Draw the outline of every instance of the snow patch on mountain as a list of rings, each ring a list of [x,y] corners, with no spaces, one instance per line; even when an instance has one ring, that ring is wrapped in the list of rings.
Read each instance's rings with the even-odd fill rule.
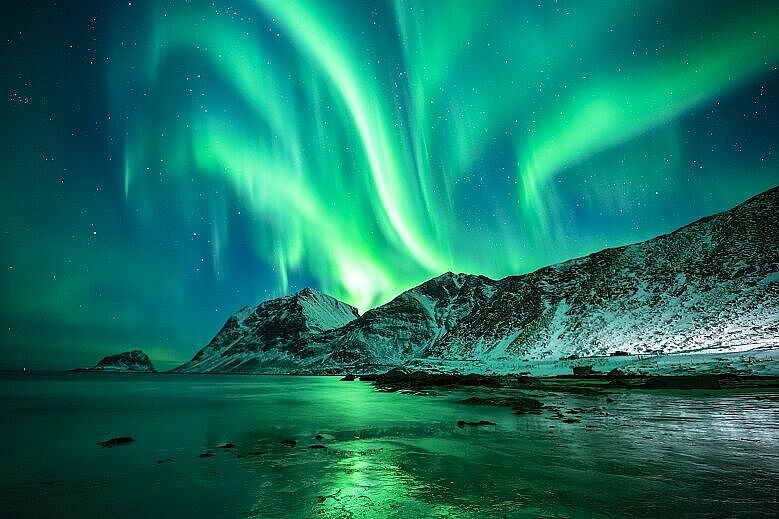
[[[495,280],[482,276],[448,272],[413,288],[358,318],[355,309],[319,292],[304,290],[294,296],[268,301],[231,317],[216,337],[182,370],[262,372],[269,370],[292,372],[380,371],[380,367],[423,362],[441,365],[449,362],[472,364],[474,370],[491,371],[569,356],[603,356],[617,350],[639,355],[700,352],[739,352],[759,348],[779,348],[779,214],[779,188],[772,189],[735,208],[642,243],[605,250],[526,274]]]
[[[288,372],[300,370],[309,365],[320,366],[330,353],[328,349],[317,342],[316,337],[331,330],[342,327],[359,316],[357,309],[332,297],[307,287],[294,295],[266,301],[254,307],[245,307],[229,318],[216,336],[187,363],[175,369],[181,372]]]

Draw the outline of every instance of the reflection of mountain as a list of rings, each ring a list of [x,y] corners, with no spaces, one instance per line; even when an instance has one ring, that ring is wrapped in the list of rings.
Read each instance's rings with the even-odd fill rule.
[[[633,245],[610,249],[533,272],[496,281],[483,276],[446,273],[409,290],[358,318],[355,309],[330,297],[308,290],[296,295],[267,302],[231,317],[217,336],[180,371],[257,371],[318,372],[377,369],[419,358],[446,360],[478,360],[484,368],[510,360],[555,358],[569,354],[597,355],[619,350],[635,353],[655,352],[734,351],[779,345],[779,188],[774,188],[730,210],[698,221],[669,234]],[[305,309],[310,298],[316,301],[313,317]]]

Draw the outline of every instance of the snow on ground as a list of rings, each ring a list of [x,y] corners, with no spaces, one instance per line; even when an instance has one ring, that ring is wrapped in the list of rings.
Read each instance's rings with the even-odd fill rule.
[[[605,374],[616,368],[628,374],[659,375],[674,375],[712,373],[733,373],[745,375],[779,376],[779,349],[752,349],[747,351],[725,353],[721,352],[685,353],[657,355],[603,356],[582,358],[571,360],[527,360],[507,359],[503,361],[494,361],[487,364],[476,359],[459,361],[428,359],[416,359],[404,364],[405,368],[439,372],[496,374],[527,374],[531,376],[540,377],[572,374],[572,368],[576,366],[592,366],[593,370]]]

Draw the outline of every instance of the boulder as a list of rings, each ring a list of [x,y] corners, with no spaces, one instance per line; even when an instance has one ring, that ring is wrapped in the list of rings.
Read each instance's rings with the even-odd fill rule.
[[[490,421],[482,420],[477,422],[473,421],[467,421],[461,420],[456,423],[459,428],[463,428],[466,426],[494,426],[498,424]]]
[[[135,441],[132,437],[126,436],[119,437],[114,437],[104,441],[97,443],[104,448],[110,448],[116,446],[122,445],[126,445]]]
[[[607,377],[612,378],[616,378],[625,376],[625,373],[621,370],[617,368],[613,369],[607,373]]]
[[[585,366],[576,366],[572,367],[573,374],[579,376],[583,376],[592,375],[596,373],[591,365]]]

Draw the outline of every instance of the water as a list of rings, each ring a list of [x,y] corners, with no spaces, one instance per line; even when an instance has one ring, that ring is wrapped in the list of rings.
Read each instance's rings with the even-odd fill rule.
[[[370,384],[327,377],[68,374],[7,374],[0,376],[0,515],[15,517],[155,516],[264,517],[713,517],[733,516],[776,517],[779,485],[779,391],[648,392],[616,393],[595,396],[538,394],[543,403],[560,407],[567,417],[582,421],[568,424],[551,414],[515,416],[506,408],[459,405],[463,393],[423,396],[376,392]],[[125,434],[137,440],[128,445],[102,449],[96,442]],[[495,427],[457,427],[457,420],[490,420]],[[279,444],[284,439],[298,440],[294,449]],[[217,447],[227,441],[236,445],[232,450]],[[309,449],[312,444],[325,444],[328,449]]]

